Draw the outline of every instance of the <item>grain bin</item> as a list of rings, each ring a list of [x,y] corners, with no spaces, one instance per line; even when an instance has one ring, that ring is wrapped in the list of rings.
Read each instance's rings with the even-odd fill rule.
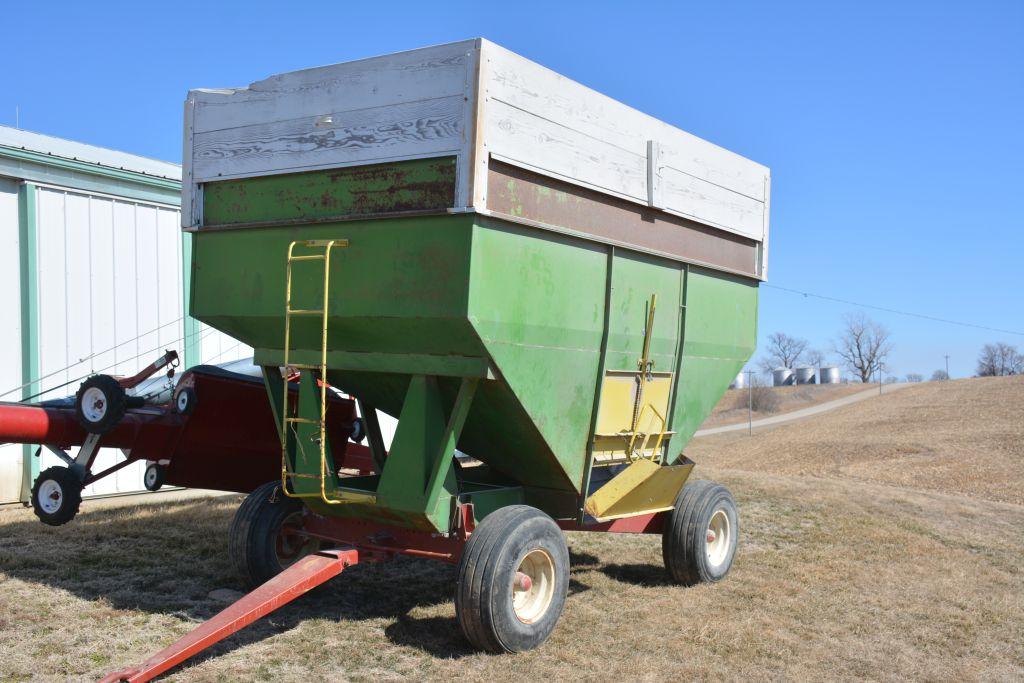
[[[729,388],[734,389],[743,389],[747,387],[748,382],[746,373],[742,371],[736,375],[736,376]]]
[[[773,371],[773,386],[789,386],[795,384],[795,377],[792,369],[779,367]]]
[[[191,91],[185,109],[185,227],[193,233],[191,314],[252,346],[276,414],[283,450],[282,479],[242,504],[244,537],[231,542],[249,581],[264,580],[282,569],[268,560],[279,538],[255,520],[276,504],[295,504],[303,537],[357,549],[361,557],[407,554],[459,563],[455,611],[468,639],[479,648],[498,652],[528,649],[545,640],[559,616],[568,582],[568,552],[560,529],[662,533],[669,576],[682,583],[721,578],[733,559],[738,521],[730,494],[717,484],[686,481],[694,464],[681,455],[684,446],[755,350],[758,285],[765,275],[769,169],[629,108],[482,39],[269,77],[246,88]],[[358,399],[377,468],[372,476],[344,476],[331,459],[320,409],[327,383]],[[375,422],[378,409],[398,419],[394,440],[385,454]],[[282,366],[301,375],[298,400],[290,403],[282,387]],[[285,570],[290,579],[326,562],[322,552]],[[480,462],[472,468],[454,460],[455,448]]]
[[[834,366],[822,366],[819,371],[819,384],[839,384],[841,380],[840,371],[838,367]]]
[[[806,385],[815,383],[816,374],[816,368],[809,366],[802,366],[795,369],[794,374],[796,385]]]

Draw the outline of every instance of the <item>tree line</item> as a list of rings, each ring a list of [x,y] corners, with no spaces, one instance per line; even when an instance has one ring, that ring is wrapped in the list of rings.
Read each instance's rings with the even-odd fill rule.
[[[887,328],[861,312],[845,316],[843,328],[832,343],[830,351],[842,366],[863,383],[869,383],[883,371],[885,362],[893,348],[891,333]],[[828,361],[827,354],[810,346],[807,340],[776,331],[768,337],[767,347],[759,362],[761,369],[769,373],[778,368],[794,368],[801,364],[819,367]],[[1024,374],[1024,357],[1015,346],[1001,342],[984,344],[977,361],[976,375],[982,377]],[[931,375],[931,381],[950,379],[946,371],[938,368]],[[925,376],[917,373],[908,373],[905,378],[907,382],[922,382]]]

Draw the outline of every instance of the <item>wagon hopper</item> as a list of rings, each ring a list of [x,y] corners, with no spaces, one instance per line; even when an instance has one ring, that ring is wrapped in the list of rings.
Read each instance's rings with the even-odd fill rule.
[[[561,611],[569,577],[563,529],[662,533],[667,571],[678,582],[715,581],[726,575],[735,550],[739,521],[729,492],[710,482],[686,482],[694,465],[683,454],[684,446],[755,349],[758,283],[766,277],[769,172],[762,166],[627,107],[485,40],[474,40],[275,76],[240,89],[191,91],[185,106],[184,227],[193,233],[191,315],[254,347],[281,442],[281,472],[246,499],[233,528],[236,561],[250,584],[263,586],[198,632],[129,674],[141,678],[158,672],[355,562],[409,554],[459,563],[456,609],[465,636],[479,648],[508,653],[537,646],[550,634]],[[345,476],[334,459],[323,407],[328,385],[356,397],[376,467],[371,475]],[[283,535],[314,552],[292,565],[273,554]],[[298,400],[284,402],[281,367],[300,373]],[[375,419],[378,410],[398,419],[387,453]]]

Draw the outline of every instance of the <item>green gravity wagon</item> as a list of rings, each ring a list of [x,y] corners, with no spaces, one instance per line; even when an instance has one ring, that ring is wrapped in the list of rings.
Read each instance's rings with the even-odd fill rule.
[[[231,550],[244,579],[259,587],[241,602],[251,620],[354,563],[405,554],[457,563],[456,614],[467,640],[484,651],[513,652],[536,647],[550,635],[561,613],[570,575],[564,530],[661,534],[669,579],[682,584],[718,580],[728,572],[736,547],[739,522],[732,497],[721,485],[694,480],[683,448],[755,349],[758,284],[766,277],[769,169],[668,125],[484,40],[472,40],[269,77],[245,88],[190,91],[185,107],[183,222],[191,240],[191,315],[253,347],[281,438],[281,474],[245,499],[232,526]],[[350,438],[366,441],[373,455],[373,474],[348,472],[336,460],[324,407],[338,392],[356,399],[361,417]],[[239,625],[233,613],[207,623],[207,636],[189,636],[204,646]],[[382,414],[398,420],[389,444],[380,427]]]

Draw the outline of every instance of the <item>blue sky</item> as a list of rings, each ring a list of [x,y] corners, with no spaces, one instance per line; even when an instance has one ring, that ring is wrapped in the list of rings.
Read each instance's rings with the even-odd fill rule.
[[[20,3],[3,11],[7,25],[0,55],[6,66],[0,96],[0,123],[13,125],[16,105],[26,129],[174,161],[181,157],[181,104],[189,87],[238,86],[279,72],[482,35],[613,97],[771,167],[773,179],[770,285],[1024,333],[1024,304],[1020,295],[1024,230],[1024,2],[806,2],[542,3],[512,2],[264,3],[195,2],[155,3]],[[981,344],[1002,339],[1024,349],[1024,336],[973,329],[868,310],[893,332],[892,371],[932,373],[948,352],[953,376],[970,375]],[[826,351],[851,307],[765,287],[761,294],[760,336],[779,330],[805,338]]]

